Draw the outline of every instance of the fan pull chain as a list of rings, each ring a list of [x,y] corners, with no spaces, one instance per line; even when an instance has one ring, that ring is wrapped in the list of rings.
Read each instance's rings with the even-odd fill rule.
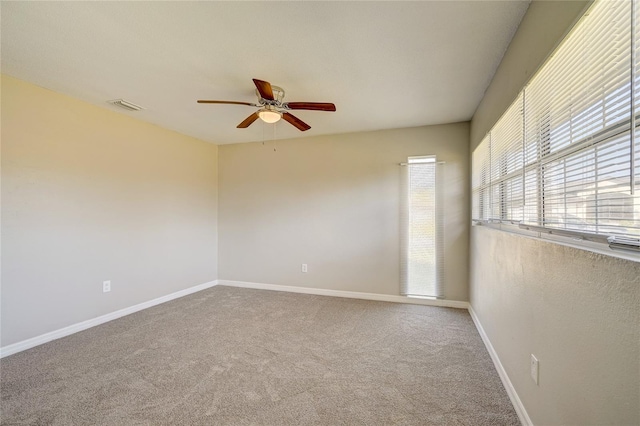
[[[276,147],[277,141],[277,124],[276,122],[273,126],[274,132],[274,151],[275,153],[277,150],[277,145]]]

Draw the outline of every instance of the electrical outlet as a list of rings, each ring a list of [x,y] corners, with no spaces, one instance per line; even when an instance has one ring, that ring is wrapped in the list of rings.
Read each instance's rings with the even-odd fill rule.
[[[530,373],[532,378],[536,385],[538,385],[539,381],[539,362],[537,358],[532,354],[531,353]]]
[[[104,293],[112,291],[111,290],[111,281],[103,281],[103,291]]]
[[[308,269],[307,264],[302,264],[302,268],[301,269],[303,273],[307,273],[308,271]]]

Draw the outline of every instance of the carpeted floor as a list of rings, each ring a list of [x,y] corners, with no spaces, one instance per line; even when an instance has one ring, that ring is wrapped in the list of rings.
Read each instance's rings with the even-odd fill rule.
[[[464,310],[368,301],[219,286],[172,301],[0,360],[1,406],[2,424],[67,425],[330,425],[519,425],[518,418],[468,313]]]

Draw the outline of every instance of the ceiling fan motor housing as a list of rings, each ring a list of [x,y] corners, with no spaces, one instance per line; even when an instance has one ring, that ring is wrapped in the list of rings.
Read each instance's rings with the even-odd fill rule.
[[[259,100],[259,104],[263,105],[267,107],[271,107],[282,108],[282,101],[284,97],[285,92],[283,88],[273,85],[271,86],[272,90],[274,99],[272,100],[266,99],[262,97],[256,88],[256,95]]]

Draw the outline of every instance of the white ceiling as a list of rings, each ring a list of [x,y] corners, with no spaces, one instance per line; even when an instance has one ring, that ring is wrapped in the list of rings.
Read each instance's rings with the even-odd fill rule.
[[[297,111],[293,112],[313,128],[303,134],[283,120],[277,124],[277,138],[284,138],[426,125],[470,120],[528,6],[529,1],[342,2],[1,2],[1,72],[64,94],[217,144],[253,141],[273,138],[273,128],[258,121],[246,130],[235,126],[256,109],[248,106],[196,104],[197,98],[256,102],[252,78],[263,79],[286,89],[285,101],[334,102],[338,112]],[[140,112],[125,112],[105,102],[120,97],[147,108]]]

